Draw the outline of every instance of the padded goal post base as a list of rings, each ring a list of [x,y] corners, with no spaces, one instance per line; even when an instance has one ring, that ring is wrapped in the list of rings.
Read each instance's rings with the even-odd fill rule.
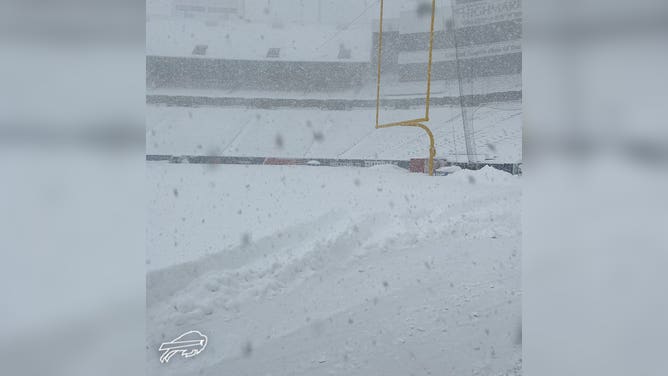
[[[429,158],[418,158],[416,159],[411,159],[409,162],[409,171],[416,173],[429,173]],[[444,159],[434,159],[433,164],[433,170],[450,165],[448,161]]]

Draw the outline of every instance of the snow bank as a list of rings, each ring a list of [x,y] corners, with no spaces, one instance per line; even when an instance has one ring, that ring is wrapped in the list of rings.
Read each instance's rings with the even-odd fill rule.
[[[405,174],[410,172],[408,170],[395,165],[391,165],[387,164],[385,165],[378,165],[370,167],[368,168],[372,171],[382,172],[386,173],[390,173]]]
[[[467,182],[471,184],[505,185],[510,184],[517,184],[520,178],[509,173],[489,166],[485,166],[479,170],[474,170],[462,169],[456,170],[450,173],[447,178],[453,179],[462,182]]]
[[[446,173],[450,174],[461,171],[462,169],[461,167],[457,166],[444,166],[446,167],[442,167],[435,170],[438,172]]]

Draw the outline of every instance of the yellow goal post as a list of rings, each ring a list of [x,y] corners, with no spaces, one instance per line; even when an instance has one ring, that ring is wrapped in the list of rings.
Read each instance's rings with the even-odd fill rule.
[[[430,175],[433,175],[434,164],[434,160],[436,153],[434,137],[432,131],[424,123],[429,122],[429,116],[431,93],[431,81],[434,39],[434,33],[436,10],[436,0],[432,0],[429,34],[428,56],[427,69],[427,87],[426,91],[424,116],[419,118],[397,121],[386,123],[381,123],[380,117],[381,105],[381,86],[383,43],[383,33],[385,5],[385,0],[380,0],[380,11],[378,41],[377,80],[376,119],[376,123],[375,127],[378,129],[399,126],[404,126],[417,127],[423,129],[427,134],[430,140],[428,169]]]

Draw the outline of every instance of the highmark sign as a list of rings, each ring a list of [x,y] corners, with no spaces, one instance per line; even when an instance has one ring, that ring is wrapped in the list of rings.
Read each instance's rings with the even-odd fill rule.
[[[457,2],[454,8],[454,20],[457,28],[482,25],[498,22],[514,20],[518,20],[522,18],[522,5],[521,0],[480,0],[476,1]]]

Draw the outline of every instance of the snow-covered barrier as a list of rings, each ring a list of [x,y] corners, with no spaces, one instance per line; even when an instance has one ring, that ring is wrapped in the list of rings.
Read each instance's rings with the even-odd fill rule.
[[[146,162],[165,162],[175,164],[233,165],[241,165],[312,166],[339,167],[370,167],[384,165],[396,166],[417,173],[427,173],[427,158],[422,158],[407,160],[356,159],[309,158],[290,158],[256,157],[216,156],[182,156],[160,155],[146,155]],[[486,166],[515,175],[521,175],[521,163],[467,163],[451,162],[442,159],[435,161],[435,169],[452,166],[470,170],[480,170]]]

